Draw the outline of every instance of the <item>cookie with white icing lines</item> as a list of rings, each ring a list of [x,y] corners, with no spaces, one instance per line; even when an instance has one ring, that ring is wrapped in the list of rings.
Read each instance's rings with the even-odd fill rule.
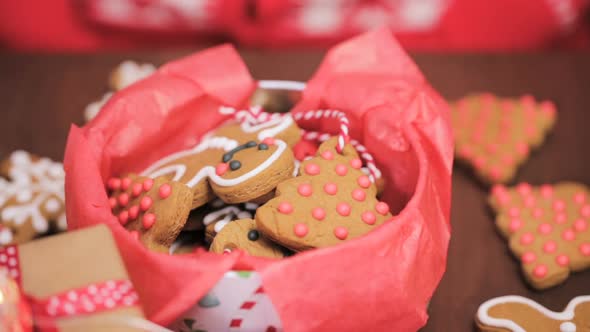
[[[204,216],[202,221],[205,226],[205,241],[210,244],[213,240],[213,239],[227,224],[240,219],[252,219],[256,212],[258,205],[254,203],[233,204],[229,205],[220,200],[216,200],[209,204],[210,207],[207,214]]]
[[[219,253],[230,252],[237,249],[243,250],[253,256],[273,258],[280,258],[284,257],[283,250],[273,242],[263,237],[257,229],[255,220],[250,219],[242,219],[233,221],[225,226],[214,238],[209,251]]]

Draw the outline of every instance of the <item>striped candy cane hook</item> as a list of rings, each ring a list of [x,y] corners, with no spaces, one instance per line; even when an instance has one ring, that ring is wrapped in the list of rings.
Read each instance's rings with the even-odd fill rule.
[[[309,111],[301,112],[294,115],[294,119],[295,121],[315,119],[328,118],[334,118],[338,120],[340,124],[339,131],[338,139],[338,143],[336,147],[337,152],[342,153],[345,145],[350,139],[349,134],[349,121],[345,113],[337,110],[311,110]]]

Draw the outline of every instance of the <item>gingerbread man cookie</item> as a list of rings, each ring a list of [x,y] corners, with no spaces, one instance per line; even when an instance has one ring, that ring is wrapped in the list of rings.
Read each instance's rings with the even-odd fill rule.
[[[193,208],[200,207],[217,196],[227,203],[239,203],[251,201],[264,197],[269,197],[278,183],[292,176],[295,159],[289,145],[298,141],[299,131],[289,114],[279,116],[277,121],[269,121],[254,125],[247,121],[240,124],[225,125],[208,135],[194,148],[172,154],[158,161],[141,173],[150,177],[166,176],[171,179],[186,184],[193,192]]]
[[[362,163],[356,151],[350,144],[346,144],[341,154],[336,151],[337,139],[333,138],[320,145],[317,156],[302,163],[299,176],[283,182],[277,187],[276,196],[258,209],[256,215],[257,228],[268,238],[290,249],[298,251],[335,245],[344,241],[360,237],[391,218],[388,205],[376,199],[376,186],[361,169]]]
[[[112,178],[108,180],[107,186],[111,193],[109,200],[113,213],[122,225],[130,231],[133,236],[138,237],[143,244],[149,249],[166,253],[183,228],[188,216],[192,201],[192,191],[182,183],[171,181],[164,177],[150,178],[133,175],[129,175],[121,178]]]
[[[503,296],[497,298],[491,299],[483,303],[479,308],[476,315],[476,323],[479,329],[484,332],[577,332],[590,331],[590,296],[578,296],[571,300],[564,311],[560,312],[550,311],[536,302],[524,297],[518,296]]]
[[[508,188],[501,185],[494,186],[489,200],[492,207],[497,213],[496,224],[503,235],[509,239],[509,246],[514,255],[520,259],[522,269],[526,278],[532,286],[538,289],[544,289],[561,283],[568,277],[571,271],[579,271],[590,267],[590,192],[586,186],[569,182],[564,182],[553,185],[545,185],[534,187],[527,183],[520,183],[516,187]]]
[[[229,205],[220,200],[215,200],[209,204],[210,208],[209,212],[203,217],[203,223],[205,226],[205,241],[211,243],[216,235],[230,222],[240,219],[252,219],[255,214],[258,207],[258,204],[248,202],[246,203]]]
[[[490,94],[479,94],[465,97],[458,101],[451,104],[452,110],[452,124],[455,136],[456,155],[459,160],[471,166],[482,180],[487,183],[506,183],[513,179],[518,168],[522,164],[528,159],[531,149],[540,146],[556,121],[556,112],[555,107],[550,101],[536,102],[532,96],[524,96],[519,99],[498,98]]]
[[[67,228],[64,199],[64,172],[62,164],[21,151],[14,151],[9,158],[0,164],[0,175],[8,179],[8,181],[0,177],[0,223],[1,228],[0,246],[12,243],[23,243],[48,232],[52,227],[62,231]]]
[[[242,219],[236,220],[228,224],[220,230],[216,237],[214,238],[210,248],[211,252],[221,253],[238,249],[242,250],[254,256],[273,258],[281,258],[285,255],[279,246],[264,238],[256,228],[256,222],[251,219]]]

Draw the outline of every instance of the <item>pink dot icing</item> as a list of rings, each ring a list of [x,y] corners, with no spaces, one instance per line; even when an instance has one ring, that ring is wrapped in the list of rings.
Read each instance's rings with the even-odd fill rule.
[[[378,202],[375,207],[375,209],[378,213],[382,215],[387,215],[385,214],[389,213],[389,207],[387,203],[383,202]]]
[[[563,254],[561,255],[556,256],[556,263],[560,266],[565,267],[569,265],[570,260],[568,256]]]
[[[539,233],[545,235],[550,234],[552,230],[553,229],[551,225],[547,223],[541,223],[543,224],[539,225],[538,230]]]
[[[123,211],[121,211],[118,216],[118,219],[121,225],[125,225],[128,222],[129,218],[129,212],[125,210]]]
[[[335,170],[336,174],[340,176],[344,176],[346,175],[348,170],[347,166],[346,166],[342,164],[338,164],[335,168]]]
[[[579,250],[582,255],[586,256],[590,256],[590,243],[583,243],[579,246]]]
[[[154,180],[152,179],[145,179],[143,182],[143,190],[147,192],[148,191],[153,187]]]
[[[542,217],[543,215],[543,209],[541,208],[535,208],[532,213],[534,217],[538,219]]]
[[[293,211],[293,207],[290,203],[286,202],[281,202],[278,206],[278,211],[283,214],[291,214]]]
[[[360,169],[362,166],[362,161],[360,159],[356,158],[354,160],[353,158],[350,162],[351,167],[353,167],[355,169]]]
[[[299,237],[301,238],[307,235],[309,229],[308,229],[307,225],[306,225],[302,223],[297,223],[294,227],[294,234]]]
[[[576,237],[575,233],[574,231],[570,229],[565,229],[562,234],[562,238],[567,241],[574,241]]]
[[[530,184],[526,183],[522,182],[524,183],[519,183],[517,186],[517,192],[523,196],[527,196],[531,194],[532,193],[532,189]]]
[[[547,199],[552,197],[554,192],[554,190],[552,186],[547,184],[540,186],[540,192],[542,197]]]
[[[324,209],[320,207],[317,207],[312,210],[312,215],[315,219],[320,221],[325,219],[326,215],[326,213]]]
[[[590,217],[590,205],[585,205],[580,209],[580,213],[582,216],[587,218]]]
[[[298,191],[299,195],[304,196],[302,197],[307,197],[311,196],[313,192],[312,187],[310,184],[306,183],[302,184],[301,183],[298,187]]]
[[[326,160],[332,160],[334,157],[334,155],[332,151],[328,150],[321,152],[322,159],[323,157]]]
[[[161,199],[165,199],[169,197],[170,196],[172,192],[172,187],[169,185],[171,184],[162,184],[159,189],[159,196]]]
[[[495,186],[494,184],[491,190],[492,195],[497,196],[501,196],[508,195],[508,192],[505,186],[504,185],[496,184]]]
[[[496,153],[498,150],[498,144],[496,143],[489,143],[486,147],[487,152],[491,153],[492,154]]]
[[[511,207],[508,212],[509,216],[513,218],[521,216],[520,215],[520,209],[517,207]]]
[[[521,219],[517,218],[515,218],[511,220],[509,226],[509,230],[513,233],[517,231],[521,228],[523,224]]]
[[[142,198],[140,202],[140,207],[141,211],[146,211],[152,206],[153,202],[152,198],[148,196],[146,196]]]
[[[357,188],[352,191],[352,196],[354,200],[359,201],[364,201],[366,197],[366,194],[364,190]]]
[[[148,213],[144,215],[142,219],[142,224],[145,229],[149,229],[155,224],[156,218],[155,214],[151,213]]]
[[[522,142],[520,142],[516,144],[516,151],[520,156],[524,157],[528,155],[529,153],[529,148],[527,144]]]
[[[574,201],[578,204],[583,204],[586,200],[586,194],[583,192],[577,192],[574,196]]]
[[[371,184],[371,182],[368,176],[364,175],[361,175],[357,180],[358,185],[363,188],[369,188]]]
[[[127,193],[123,193],[118,196],[118,201],[119,205],[124,206],[126,206],[129,202],[129,195]]]
[[[336,210],[341,216],[349,216],[351,212],[351,207],[348,203],[342,202],[337,205]]]
[[[134,183],[132,189],[132,195],[133,197],[137,197],[142,193],[143,187],[141,183]]]
[[[565,208],[565,202],[562,200],[555,200],[552,205],[554,211],[560,212],[564,210]]]
[[[314,163],[309,163],[305,165],[305,172],[310,175],[316,175],[320,174],[320,166]]]
[[[521,257],[521,261],[526,264],[528,264],[534,262],[536,259],[536,255],[532,252],[525,252]]]
[[[535,197],[533,196],[528,196],[524,199],[524,203],[526,207],[531,208],[535,205],[536,201]]]
[[[121,189],[123,190],[127,190],[131,184],[132,182],[132,180],[130,178],[126,177],[121,180]]]
[[[108,180],[107,183],[108,188],[112,190],[117,190],[119,189],[121,185],[121,181],[119,178],[113,177]]]
[[[219,163],[216,167],[215,169],[216,175],[221,176],[223,176],[229,169],[229,165],[226,163]]]
[[[532,233],[528,232],[523,234],[522,235],[520,238],[520,243],[523,245],[528,245],[534,242],[534,237]]]
[[[339,226],[334,229],[334,234],[337,238],[341,240],[345,240],[347,238],[348,234],[348,230],[344,227]]]
[[[375,224],[376,220],[376,217],[374,213],[370,211],[366,211],[362,213],[361,217],[362,221],[369,225],[371,225]]]
[[[484,168],[486,164],[485,159],[484,157],[480,156],[474,158],[473,163],[476,169],[480,169],[480,170]]]
[[[546,265],[540,264],[541,265],[537,265],[533,270],[533,275],[537,278],[543,278],[547,275],[548,269]]]
[[[266,138],[261,142],[268,145],[275,145],[275,139],[271,137],[268,137]]]
[[[546,253],[554,253],[557,249],[557,244],[553,241],[550,240],[550,241],[545,242],[543,246],[543,251]]]
[[[324,190],[327,194],[331,195],[335,195],[336,194],[338,190],[338,186],[334,183],[328,183],[324,185]]]
[[[464,146],[459,149],[459,154],[465,159],[470,159],[473,157],[473,153],[472,149],[468,146]]]
[[[577,232],[583,232],[587,230],[588,228],[588,222],[582,219],[579,219],[574,222],[573,227]]]
[[[490,176],[493,180],[499,180],[501,177],[501,171],[499,167],[497,166],[491,166],[488,171]]]
[[[129,209],[129,217],[131,220],[135,220],[138,217],[139,213],[139,206],[137,205],[135,205],[130,208]]]
[[[554,219],[555,223],[559,224],[563,224],[567,222],[567,216],[562,212],[555,214]]]
[[[117,199],[114,197],[110,197],[109,200],[109,204],[111,208],[112,209],[116,207],[117,207]]]

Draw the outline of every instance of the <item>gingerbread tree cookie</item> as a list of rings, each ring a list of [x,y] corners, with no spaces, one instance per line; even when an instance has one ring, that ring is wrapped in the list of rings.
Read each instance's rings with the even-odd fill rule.
[[[456,155],[459,160],[471,166],[479,177],[486,183],[506,183],[513,179],[517,170],[528,158],[531,150],[541,145],[545,137],[556,121],[556,112],[555,107],[550,101],[536,102],[532,96],[524,96],[518,99],[499,98],[490,94],[479,94],[465,97],[458,101],[451,104],[452,110],[452,125],[455,133]]]
[[[256,224],[254,220],[250,219],[239,219],[231,222],[221,229],[211,244],[210,251],[218,253],[221,253],[238,249],[242,250],[254,256],[274,258],[283,258],[284,254],[280,247],[274,243],[264,238],[256,228]]]
[[[113,213],[118,218],[119,222],[143,243],[149,249],[162,252],[168,252],[169,248],[180,233],[188,217],[192,201],[192,194],[189,188],[181,183],[169,180],[164,177],[159,177],[155,179],[133,175],[132,174],[121,178],[112,178],[108,180],[107,186],[111,193],[109,200]]]
[[[376,188],[367,175],[361,170],[362,162],[354,148],[349,144],[345,145],[341,153],[336,152],[337,139],[333,138],[322,144],[318,151],[317,156],[302,163],[299,176],[283,182],[277,187],[276,196],[258,209],[255,217],[259,231],[272,240],[296,251],[330,246],[362,236],[391,218],[388,205],[376,199]]]
[[[0,177],[0,227],[1,232],[0,245],[12,243],[22,243],[30,240],[49,231],[51,226],[60,230],[65,230],[67,226],[65,214],[64,195],[64,172],[62,164],[21,151],[15,151],[4,161],[0,165],[0,175],[8,179],[8,181]]]
[[[590,267],[590,193],[587,187],[576,183],[564,182],[553,185],[545,185],[534,187],[526,183],[521,183],[515,187],[509,188],[499,185],[494,186],[489,200],[492,207],[497,213],[496,224],[503,235],[509,239],[509,246],[514,255],[520,259],[522,269],[526,278],[532,286],[538,289],[544,289],[561,283],[568,277],[571,271],[579,271]]]

